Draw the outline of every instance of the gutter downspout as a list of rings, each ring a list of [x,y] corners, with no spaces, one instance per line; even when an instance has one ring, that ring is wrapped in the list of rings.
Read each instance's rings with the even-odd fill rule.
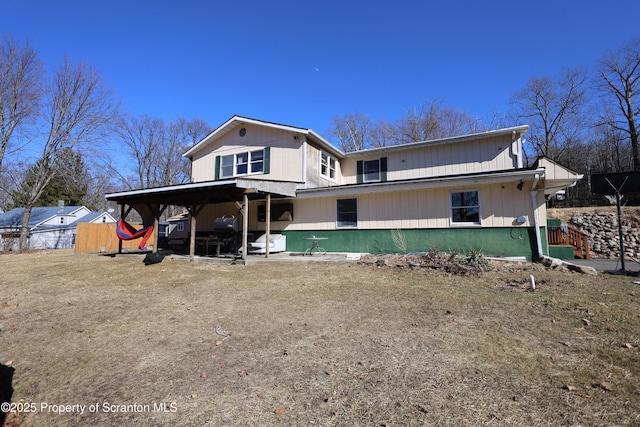
[[[538,183],[540,178],[539,174],[535,174],[534,182],[533,182],[530,193],[531,195],[533,211],[534,226],[536,239],[537,255],[538,259],[541,259],[543,257],[543,253],[542,244],[539,225],[539,216],[537,202],[537,198],[538,190],[535,189]]]

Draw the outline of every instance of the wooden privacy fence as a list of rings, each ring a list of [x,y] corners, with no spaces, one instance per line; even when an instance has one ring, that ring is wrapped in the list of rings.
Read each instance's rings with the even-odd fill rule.
[[[79,223],[77,227],[75,247],[75,253],[113,252],[117,251],[120,240],[116,234],[116,223]],[[136,251],[143,237],[136,239],[122,242],[123,251]],[[148,247],[154,247],[154,236],[152,235],[145,245]],[[131,224],[137,229],[143,228],[141,224]]]

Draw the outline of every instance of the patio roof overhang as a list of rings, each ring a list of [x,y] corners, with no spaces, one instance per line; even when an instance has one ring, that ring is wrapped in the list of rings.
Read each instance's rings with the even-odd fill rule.
[[[114,201],[120,204],[126,204],[133,205],[142,203],[149,204],[175,205],[188,207],[198,205],[240,201],[246,193],[250,200],[264,199],[266,194],[279,198],[296,196],[296,182],[273,181],[237,178],[220,181],[210,181],[134,190],[107,194],[105,198],[110,201]]]
[[[110,201],[114,201],[121,205],[121,219],[125,219],[131,209],[135,209],[142,217],[144,226],[154,224],[155,241],[158,242],[158,224],[159,218],[167,206],[172,205],[183,206],[187,208],[191,217],[190,256],[195,256],[196,218],[203,207],[210,204],[234,202],[242,201],[241,213],[248,211],[249,200],[266,200],[269,207],[272,197],[279,198],[287,198],[296,197],[296,191],[297,183],[292,182],[275,181],[241,178],[227,180],[202,182],[127,191],[107,194],[105,198]],[[248,222],[247,215],[243,213],[242,241],[242,258],[246,258],[247,248],[247,232]],[[266,236],[268,240],[270,230],[267,224]],[[129,210],[125,210],[125,205],[129,205]],[[157,251],[157,243],[153,250]],[[268,225],[271,220],[267,219]]]

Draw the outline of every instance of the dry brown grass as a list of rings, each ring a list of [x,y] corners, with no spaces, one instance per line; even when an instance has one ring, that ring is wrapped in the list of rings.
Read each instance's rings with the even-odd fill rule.
[[[533,293],[528,288],[530,268],[505,268],[463,278],[432,270],[413,270],[339,263],[286,263],[249,266],[215,265],[170,261],[145,267],[139,258],[74,255],[66,250],[0,257],[0,324],[0,361],[15,366],[13,402],[37,403],[38,412],[24,414],[28,426],[101,425],[205,426],[326,425],[640,425],[640,289],[635,278],[533,270],[539,286]],[[58,414],[39,411],[41,403],[101,405],[98,413]],[[150,405],[147,412],[103,412],[103,404]],[[153,412],[153,402],[174,405],[175,412]],[[216,333],[216,325],[231,336],[227,339]]]

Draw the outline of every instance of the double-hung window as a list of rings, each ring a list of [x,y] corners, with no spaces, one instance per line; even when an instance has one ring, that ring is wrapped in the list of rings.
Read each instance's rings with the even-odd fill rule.
[[[357,199],[353,198],[349,199],[338,199],[337,202],[337,224],[336,224],[338,228],[356,228],[358,219],[357,210]]]
[[[451,192],[451,220],[453,225],[480,225],[480,216],[479,191],[463,191],[461,192]]]
[[[323,152],[321,155],[321,175],[332,180],[336,180],[337,174],[336,176],[337,163],[336,159],[327,154]]]
[[[265,150],[258,150],[238,153],[224,156],[220,156],[219,174],[219,178],[230,178],[235,176],[239,176],[251,174],[263,173],[265,168],[264,169]]]

